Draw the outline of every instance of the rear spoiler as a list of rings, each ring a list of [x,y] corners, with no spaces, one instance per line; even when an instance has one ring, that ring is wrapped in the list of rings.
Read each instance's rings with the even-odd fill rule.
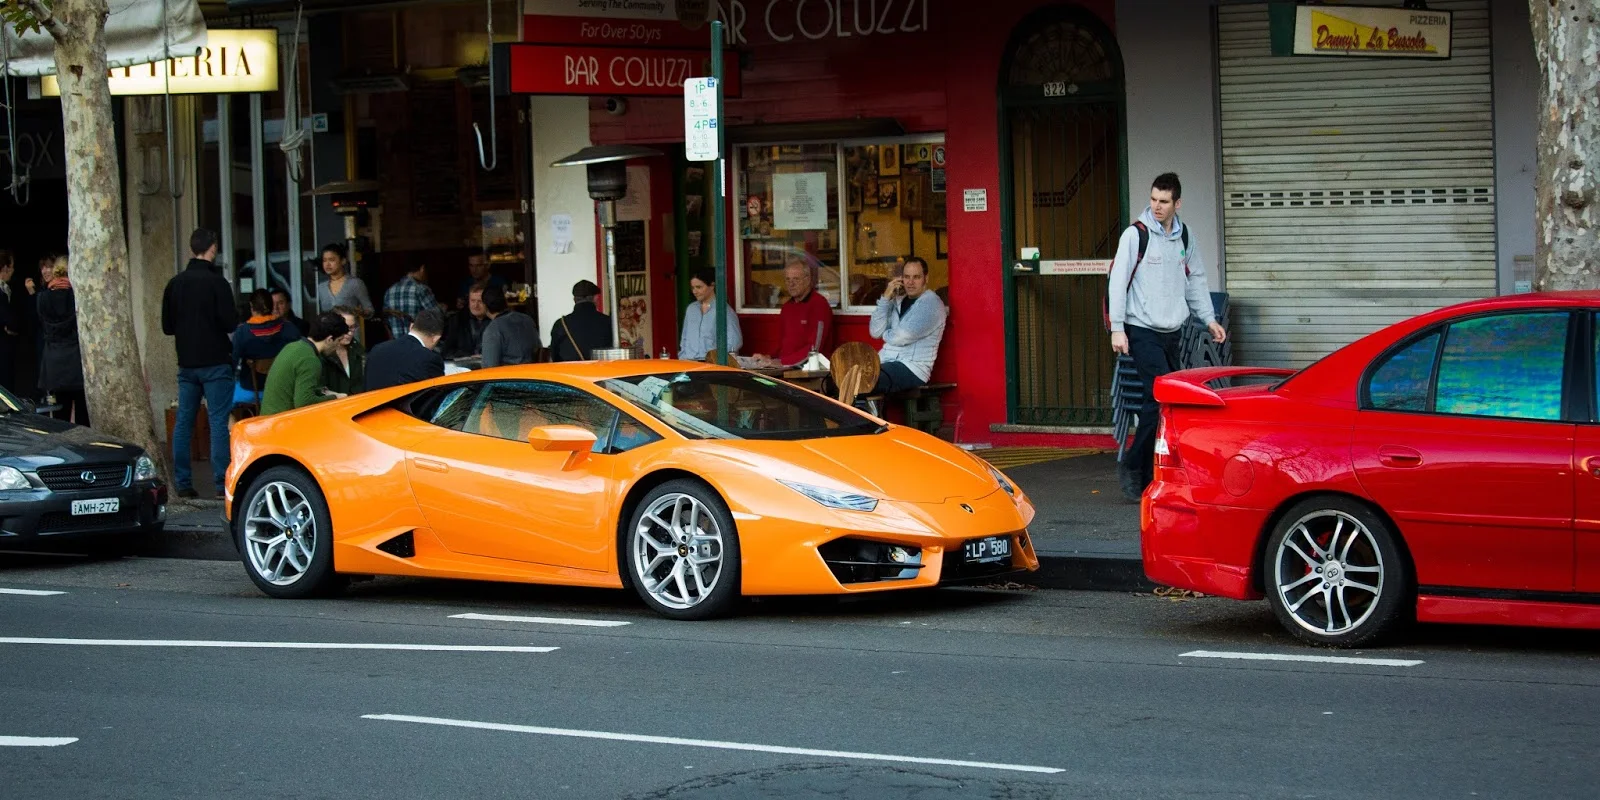
[[[1218,380],[1248,376],[1287,377],[1297,373],[1295,369],[1250,367],[1223,367],[1198,368],[1180,371],[1158,378],[1155,384],[1154,395],[1160,404],[1213,407],[1225,407],[1226,401],[1207,385]]]

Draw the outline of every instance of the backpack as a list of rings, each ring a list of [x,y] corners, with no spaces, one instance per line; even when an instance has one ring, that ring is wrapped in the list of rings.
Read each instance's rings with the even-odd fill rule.
[[[1131,226],[1137,230],[1138,236],[1138,245],[1136,257],[1130,273],[1125,291],[1130,290],[1138,269],[1145,255],[1149,240],[1149,232],[1147,226],[1141,221],[1136,220]],[[1109,314],[1109,291],[1103,302],[1103,321],[1107,331],[1111,331],[1111,326]],[[1181,240],[1185,253],[1189,248],[1189,232],[1186,224],[1181,233]],[[1186,258],[1184,267],[1186,277],[1190,274]]]

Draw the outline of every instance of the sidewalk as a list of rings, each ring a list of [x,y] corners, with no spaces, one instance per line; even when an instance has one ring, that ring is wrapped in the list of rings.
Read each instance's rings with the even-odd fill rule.
[[[1138,538],[1139,505],[1124,500],[1117,484],[1115,455],[1098,451],[1046,448],[998,448],[974,451],[1002,469],[1023,488],[1036,507],[1036,516],[1030,530],[1042,567],[1037,573],[1015,576],[1017,582],[1049,589],[1122,591],[1147,591],[1155,587],[1144,578]],[[230,540],[220,501],[174,499],[169,505],[168,523],[158,555],[227,560],[238,558]],[[197,474],[196,484],[203,495],[209,495],[209,477]]]

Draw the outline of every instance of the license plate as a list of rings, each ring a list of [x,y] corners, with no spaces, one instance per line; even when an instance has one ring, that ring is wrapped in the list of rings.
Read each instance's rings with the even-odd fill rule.
[[[1011,538],[1006,536],[996,536],[964,542],[964,558],[967,563],[988,563],[1007,560],[1011,557]]]
[[[78,500],[71,502],[70,512],[72,516],[107,514],[116,513],[120,508],[120,501],[116,498],[108,499]]]

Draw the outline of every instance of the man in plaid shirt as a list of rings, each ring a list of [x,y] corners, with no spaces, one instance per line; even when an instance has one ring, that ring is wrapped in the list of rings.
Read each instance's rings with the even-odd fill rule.
[[[427,281],[425,264],[420,266],[399,280],[386,291],[383,300],[386,323],[393,339],[405,337],[416,314],[425,309],[436,309],[444,313]]]

